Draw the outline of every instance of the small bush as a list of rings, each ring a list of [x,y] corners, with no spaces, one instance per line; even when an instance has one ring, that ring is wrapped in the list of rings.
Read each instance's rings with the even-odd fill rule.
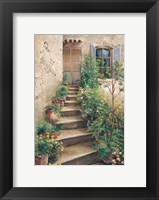
[[[50,148],[49,141],[46,139],[37,139],[35,143],[35,156],[44,156],[48,154],[49,154],[50,150]]]
[[[64,85],[60,85],[55,95],[53,95],[52,99],[55,100],[64,100],[68,93],[68,88]]]
[[[63,143],[59,141],[53,139],[49,141],[49,163],[54,163],[57,159],[61,152],[62,150],[63,152]]]
[[[97,62],[92,59],[92,56],[89,60],[89,58],[86,58],[84,62],[82,63],[81,78],[80,86],[83,88],[86,88],[84,87],[89,86],[91,88],[97,88],[99,86],[98,82],[99,70]]]
[[[53,111],[57,114],[61,113],[60,112],[60,105],[58,104],[51,104],[47,105],[44,109],[45,113],[47,114],[48,111]]]

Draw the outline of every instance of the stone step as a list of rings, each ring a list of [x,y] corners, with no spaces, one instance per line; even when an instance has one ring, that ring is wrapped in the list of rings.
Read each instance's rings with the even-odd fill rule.
[[[86,143],[78,144],[72,146],[66,147],[64,149],[56,163],[56,164],[67,165],[90,165],[94,163],[96,163],[101,160],[98,158],[98,154],[97,150],[92,148],[90,142]]]
[[[65,102],[65,106],[75,106],[80,104],[80,102],[76,100],[66,100]]]
[[[61,116],[70,116],[81,115],[80,106],[69,106],[65,107],[65,106],[61,109],[60,114],[61,112]]]
[[[87,126],[86,122],[84,121],[83,120],[81,116],[81,115],[77,116],[69,116],[61,117],[60,120],[55,124],[61,124],[62,131],[63,130],[65,130],[79,128],[83,128]]]
[[[68,95],[66,96],[66,100],[70,101],[68,100],[77,101],[77,95],[75,94],[70,94],[72,95]]]
[[[68,94],[74,95],[72,94],[78,94],[78,91],[68,91]]]
[[[79,90],[79,88],[77,87],[70,87],[69,86],[68,91],[74,91],[78,92]]]
[[[79,86],[77,85],[69,85],[66,87],[71,88],[79,88]]]
[[[64,146],[68,146],[75,145],[75,144],[87,142],[92,140],[92,136],[91,138],[92,133],[87,130],[89,129],[85,128],[80,128],[82,129],[76,129],[66,130],[62,130],[62,132],[60,136],[60,139],[59,140],[63,142]]]

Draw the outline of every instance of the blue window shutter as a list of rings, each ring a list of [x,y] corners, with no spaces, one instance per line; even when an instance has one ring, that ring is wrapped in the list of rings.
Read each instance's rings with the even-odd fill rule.
[[[121,46],[119,46],[113,49],[113,63],[115,63],[115,61],[121,61]]]
[[[92,45],[94,44],[90,44],[90,52],[93,59],[96,60],[96,48]]]

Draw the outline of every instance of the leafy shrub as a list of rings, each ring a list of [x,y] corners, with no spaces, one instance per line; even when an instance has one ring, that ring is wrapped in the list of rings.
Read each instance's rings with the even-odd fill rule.
[[[95,139],[94,148],[98,148],[99,156],[102,157],[110,151],[121,152],[119,153],[124,153],[124,122],[123,103],[119,103],[116,97],[115,88],[116,90],[115,84],[118,82],[120,86],[120,91],[123,91],[123,86],[124,70],[122,64],[116,61],[113,67],[107,68],[106,77],[112,77],[111,85],[109,86],[109,90],[111,95],[106,95],[103,91],[99,86],[97,79],[99,75],[98,70],[98,64],[94,63],[92,59],[86,59],[82,66],[82,76],[80,85],[81,87],[79,93],[77,97],[80,102],[81,102],[82,106],[82,114],[87,116],[88,120],[87,126],[92,133],[93,138]]]
[[[52,139],[53,140],[49,140],[49,163],[54,163],[57,159],[59,155],[61,152],[62,150],[63,152],[63,143],[59,141]]]
[[[105,109],[109,109],[109,105],[105,103],[107,102],[105,101],[106,97],[106,94],[99,88],[95,89],[94,87],[93,89],[88,86],[86,86],[85,90],[83,90],[81,89],[79,94],[78,95],[78,99],[81,103],[83,108],[82,110],[82,114],[86,114],[89,120],[92,121],[98,117],[98,116],[103,115],[103,114],[105,111]]]
[[[99,75],[99,70],[97,62],[93,60],[91,56],[90,60],[89,58],[86,58],[84,62],[82,63],[81,72],[81,80],[80,85],[83,89],[84,88],[87,86],[89,86],[91,88],[97,88],[99,85],[97,80]]]
[[[48,133],[50,133],[52,129],[52,124],[44,120],[45,121],[42,121],[38,124],[36,128],[36,132],[38,135],[43,134],[47,132]]]
[[[115,113],[113,122],[112,124],[111,113],[106,112],[105,115],[99,117],[92,121],[89,125],[89,130],[92,131],[94,137],[96,142],[95,143],[94,147],[98,149],[100,157],[105,155],[104,152],[106,153],[110,151],[120,152],[124,153],[124,119],[122,115],[118,113]]]
[[[53,111],[57,114],[61,113],[60,112],[60,105],[58,104],[51,104],[47,105],[44,109],[45,113],[47,114],[48,111]]]
[[[36,130],[37,135],[43,134],[46,133],[55,133],[53,132],[59,133],[61,130],[61,125],[59,124],[54,124],[54,125],[51,123],[45,120],[42,121],[37,125]]]
[[[57,100],[64,100],[68,93],[68,88],[64,85],[60,85],[56,93],[53,97],[52,99]]]
[[[63,81],[67,81],[68,79],[68,77],[66,73],[65,73],[63,77]]]
[[[117,61],[116,61],[113,66],[114,67],[111,67],[107,68],[107,71],[108,77],[111,77],[117,81],[118,81],[118,82],[120,86],[120,91],[124,91],[124,71],[123,64],[121,62]]]
[[[108,147],[106,142],[104,141],[106,140],[98,140],[98,142],[94,142],[96,143],[92,146],[97,149],[98,149],[98,154],[99,158],[100,158],[104,157],[106,153],[110,152],[111,148],[110,150],[110,147]]]
[[[40,139],[38,138],[35,143],[35,156],[43,156],[47,154],[49,154],[50,150],[49,140],[45,139]]]

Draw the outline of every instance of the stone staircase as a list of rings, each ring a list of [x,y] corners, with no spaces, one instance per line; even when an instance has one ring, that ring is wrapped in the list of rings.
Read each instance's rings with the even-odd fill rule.
[[[82,118],[80,110],[80,104],[77,100],[77,96],[79,88],[78,86],[74,86],[70,85],[69,87],[68,85],[68,94],[66,98],[65,104],[61,111],[61,116],[60,121],[57,122],[57,124],[61,124],[62,130],[60,138],[60,141],[62,141],[64,145],[64,149],[56,163],[56,164],[67,165],[89,165],[97,163],[100,161],[97,150],[92,148],[91,141],[91,133],[87,130],[87,126],[85,121]]]

